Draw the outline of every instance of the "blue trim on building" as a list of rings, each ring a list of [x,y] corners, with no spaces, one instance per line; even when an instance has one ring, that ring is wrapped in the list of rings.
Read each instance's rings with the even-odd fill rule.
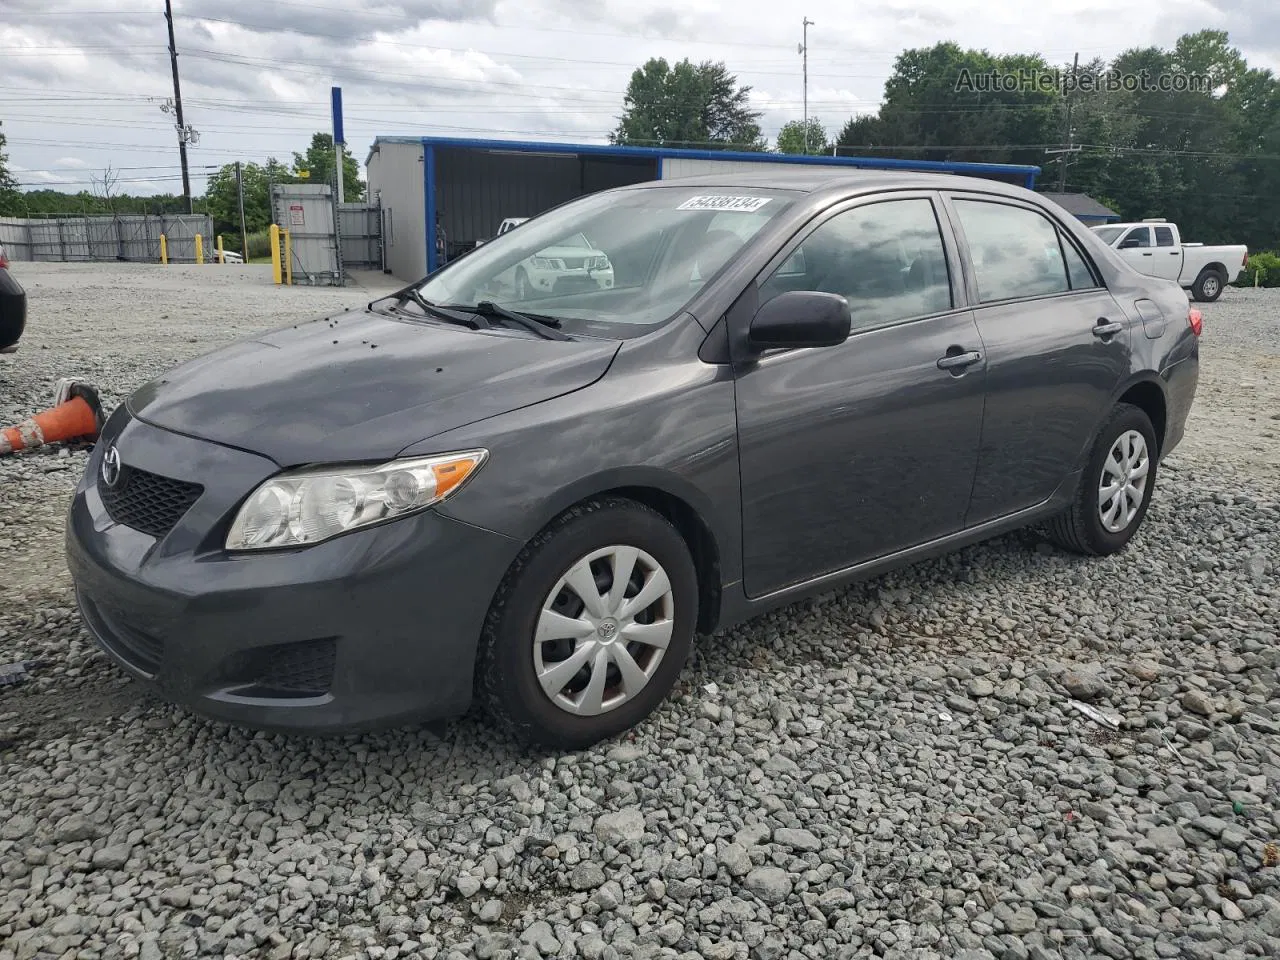
[[[590,156],[644,157],[655,159],[738,160],[753,163],[793,164],[811,166],[851,166],[855,168],[886,170],[931,170],[938,173],[992,173],[1021,174],[1032,184],[1042,168],[1025,164],[985,164],[946,160],[902,160],[898,157],[876,156],[806,156],[732,150],[684,150],[674,147],[635,147],[615,146],[610,143],[565,143],[519,140],[479,140],[469,137],[380,137],[373,143],[419,143],[423,146],[450,147],[460,150],[496,150],[524,154],[560,154]]]
[[[433,273],[438,267],[436,245],[436,159],[434,146],[423,140],[425,238],[426,242],[426,258],[427,274]]]
[[[519,153],[536,153],[631,158],[678,158],[783,163],[817,166],[844,166],[856,168],[914,170],[965,174],[1002,173],[1023,175],[1030,186],[1041,171],[1040,166],[975,162],[912,160],[884,157],[842,156],[835,157],[779,154],[773,153],[586,144],[532,141],[442,137],[377,137],[370,152],[370,157],[380,143],[411,143],[444,148],[491,150]]]

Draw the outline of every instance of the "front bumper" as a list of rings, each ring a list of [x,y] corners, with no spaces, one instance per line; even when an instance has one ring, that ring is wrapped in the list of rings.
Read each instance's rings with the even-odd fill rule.
[[[22,286],[16,281],[6,268],[0,267],[0,352],[14,352],[25,330],[27,311],[27,295]]]
[[[585,269],[561,269],[545,271],[534,270],[529,272],[530,284],[537,290],[556,294],[609,289],[613,287],[614,279],[613,271],[589,271]]]
[[[495,588],[521,545],[512,539],[428,512],[350,534],[304,549],[254,555],[227,555],[219,546],[241,498],[279,468],[264,458],[153,428],[118,411],[104,430],[73,498],[66,527],[67,559],[86,626],[109,657],[164,699],[204,715],[255,728],[287,732],[344,733],[458,716],[470,705],[476,644]],[[128,468],[206,486],[174,526],[157,538],[111,519],[98,480],[104,452],[114,444]]]

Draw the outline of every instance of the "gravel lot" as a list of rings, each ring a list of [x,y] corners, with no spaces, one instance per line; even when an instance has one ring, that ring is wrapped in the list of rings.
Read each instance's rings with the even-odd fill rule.
[[[62,558],[62,517],[85,453],[51,450],[0,460],[0,661],[37,660],[28,683],[0,690],[0,960],[215,957],[315,960],[320,958],[755,957],[1237,958],[1280,954],[1280,289],[1230,291],[1206,313],[1201,390],[1187,440],[1168,463],[1143,533],[1121,557],[1082,562],[1024,532],[781,611],[703,643],[678,695],[628,741],[563,758],[524,756],[470,717],[438,737],[416,730],[329,741],[246,734],[148,700],[94,649],[78,623]],[[165,366],[252,331],[369,299],[369,290],[273,289],[263,268],[18,264],[31,295],[31,329],[19,354],[0,360],[0,421],[10,423],[48,405],[52,379],[76,373],[102,384],[110,405]],[[1115,732],[1072,710],[1072,695],[1123,716]]]

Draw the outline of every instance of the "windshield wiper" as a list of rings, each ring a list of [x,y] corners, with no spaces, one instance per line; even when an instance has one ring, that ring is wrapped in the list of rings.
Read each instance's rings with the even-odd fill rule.
[[[554,317],[538,314],[519,313],[503,307],[491,301],[481,301],[474,306],[451,304],[439,309],[446,309],[487,318],[499,318],[515,324],[549,339],[566,340],[571,339],[559,330],[562,321]]]
[[[425,314],[437,317],[454,324],[466,326],[472,329],[489,328],[489,323],[472,316],[461,316],[459,312],[438,306],[423,298],[417,288],[411,287],[399,293],[396,303],[401,306],[407,300],[411,300],[422,309]]]

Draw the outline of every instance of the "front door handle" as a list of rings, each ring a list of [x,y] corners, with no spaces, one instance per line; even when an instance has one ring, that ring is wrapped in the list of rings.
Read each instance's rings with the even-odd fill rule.
[[[959,352],[959,348],[952,347],[950,351],[937,361],[937,368],[944,370],[962,370],[981,360],[981,354],[977,351]]]
[[[1145,252],[1141,255],[1146,256],[1151,256],[1154,255],[1150,252]]]
[[[1119,322],[1109,321],[1105,318],[1099,318],[1093,330],[1093,334],[1097,337],[1104,338],[1109,337],[1120,332],[1124,329],[1123,324]]]

